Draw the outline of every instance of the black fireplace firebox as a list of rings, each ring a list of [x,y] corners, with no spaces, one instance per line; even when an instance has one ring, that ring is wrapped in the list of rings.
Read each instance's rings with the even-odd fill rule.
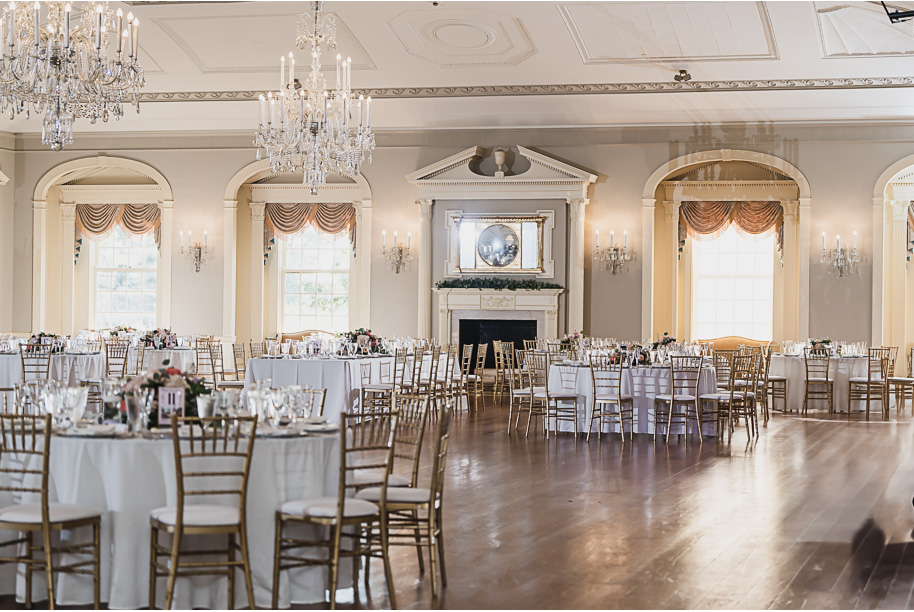
[[[481,319],[461,319],[459,323],[459,342],[461,347],[467,344],[488,344],[489,348],[486,357],[485,368],[495,368],[494,352],[491,341],[513,342],[516,349],[523,349],[523,340],[532,340],[536,338],[537,332],[537,320],[503,320]],[[475,345],[471,365],[471,371],[475,370],[476,358],[476,348]]]

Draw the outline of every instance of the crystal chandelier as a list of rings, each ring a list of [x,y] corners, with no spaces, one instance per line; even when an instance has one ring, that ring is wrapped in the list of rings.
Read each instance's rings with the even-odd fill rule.
[[[853,232],[853,248],[851,249],[846,245],[842,247],[840,235],[836,235],[835,247],[831,249],[827,249],[825,232],[822,232],[822,249],[820,262],[829,265],[829,272],[839,277],[850,276],[858,271],[858,264],[862,261],[857,248],[857,231]]]
[[[336,49],[336,25],[334,16],[321,14],[322,2],[314,2],[312,11],[299,17],[296,46],[310,51],[311,63],[309,76],[303,83],[295,78],[295,59],[292,53],[280,59],[280,90],[260,96],[259,128],[255,135],[254,144],[257,148],[257,160],[261,159],[263,150],[268,154],[272,173],[278,174],[302,171],[304,185],[308,186],[312,195],[316,195],[318,188],[325,185],[329,172],[347,176],[357,176],[365,159],[370,163],[375,140],[370,128],[371,97],[355,99],[351,87],[351,58],[342,59],[340,54],[336,55],[335,87],[329,89],[321,68],[321,44],[330,52]]]
[[[42,141],[56,151],[73,142],[73,123],[77,117],[87,118],[93,123],[123,117],[123,102],[129,102],[139,111],[137,92],[144,84],[144,72],[137,60],[139,20],[128,14],[125,22],[122,11],[112,12],[106,0],[91,0],[84,5],[75,24],[71,27],[72,6],[68,2],[57,0],[47,1],[47,24],[41,27],[40,3],[11,0],[0,17],[0,112],[8,113],[11,119],[21,113],[28,117],[32,113],[43,114]],[[116,52],[109,57],[109,41],[113,35]]]

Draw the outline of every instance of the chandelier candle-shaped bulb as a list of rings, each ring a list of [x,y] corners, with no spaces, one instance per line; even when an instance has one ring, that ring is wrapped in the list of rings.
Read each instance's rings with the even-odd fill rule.
[[[284,90],[285,84],[285,56],[281,56],[280,75],[280,91]]]
[[[822,249],[824,252],[827,248],[826,243],[826,234],[823,230],[822,235]]]
[[[274,112],[275,106],[274,107],[275,100],[274,100],[272,92],[269,92],[268,96],[269,98],[269,104],[267,108],[267,123],[272,126],[272,117]]]
[[[328,92],[325,90],[323,93],[324,106],[323,111],[323,121],[326,123],[328,119]]]
[[[595,248],[598,249],[599,249],[599,229],[595,230]]]
[[[96,50],[100,50],[101,46],[102,39],[103,19],[103,8],[101,4],[97,4],[96,7],[97,24],[96,29],[96,38],[95,40]]]
[[[407,249],[409,249],[411,244],[411,232],[408,233],[407,244]]]
[[[259,98],[259,113],[258,124],[263,127],[264,121],[264,114],[266,101],[264,95],[260,93]]]
[[[382,248],[385,248],[386,246],[386,230],[382,230]]]
[[[614,230],[611,230],[610,235],[610,247],[611,249],[614,248]]]
[[[36,0],[34,7],[34,46],[37,47],[39,46],[40,38],[40,30],[39,19],[40,3]]]
[[[397,231],[395,231],[393,237],[393,241],[395,249],[398,245],[397,236]]]
[[[853,234],[853,249],[856,250],[857,248],[857,231],[854,231]]]
[[[627,247],[627,230],[624,230],[623,235],[623,248],[626,249]]]
[[[179,244],[181,249],[185,248],[184,247],[184,242],[183,231],[179,231]]]
[[[70,22],[71,10],[72,8],[70,4],[66,4],[65,9],[64,38],[64,46],[65,50],[70,48]]]
[[[366,102],[366,129],[370,129],[370,116],[371,98],[372,97],[368,96]]]
[[[133,31],[132,29],[133,36],[133,42],[132,46],[133,50],[133,57],[135,61],[138,57],[138,47],[139,19],[135,18],[133,22]]]
[[[347,91],[351,89],[351,74],[352,62],[351,57],[347,57],[346,64],[347,65],[346,72],[347,76],[346,87]]]
[[[290,88],[294,88],[294,67],[295,63],[292,51],[289,54],[288,80]]]
[[[132,12],[128,14],[127,21],[127,25],[128,41],[127,50],[128,56],[132,58],[134,55],[133,48],[134,50],[133,35],[134,29],[132,28],[133,16]]]
[[[340,73],[341,55],[337,53],[336,58],[336,88],[339,90],[341,87],[341,75]]]
[[[207,245],[207,230],[204,230],[203,237],[203,243],[204,249]]]
[[[839,251],[841,247],[840,236],[840,235],[836,235],[836,246]]]
[[[122,38],[120,34],[123,30],[123,23],[122,25],[123,18],[123,14],[122,9],[119,8],[116,13],[117,17],[117,27],[116,31],[118,34],[118,42],[117,53],[119,57],[122,53]]]

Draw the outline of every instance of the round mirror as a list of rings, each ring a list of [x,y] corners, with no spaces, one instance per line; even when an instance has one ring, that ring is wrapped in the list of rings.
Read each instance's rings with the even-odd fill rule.
[[[484,262],[493,267],[504,267],[510,264],[517,256],[519,248],[519,240],[517,235],[509,226],[498,224],[489,227],[480,233],[477,242],[477,251]]]

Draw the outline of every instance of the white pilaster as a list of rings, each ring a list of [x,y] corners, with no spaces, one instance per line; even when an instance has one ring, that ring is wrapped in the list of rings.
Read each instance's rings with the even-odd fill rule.
[[[892,272],[890,290],[885,293],[890,300],[891,307],[890,332],[884,345],[902,347],[906,347],[905,319],[906,315],[906,254],[908,205],[908,201],[892,201],[892,220],[891,253],[890,263]]]
[[[781,316],[780,335],[773,338],[779,342],[799,340],[798,293],[799,287],[798,264],[802,254],[798,250],[799,201],[782,201],[784,224],[784,233],[783,240],[784,262],[782,288],[783,286],[783,298],[781,306]],[[774,327],[777,335],[778,326]]]
[[[567,302],[567,331],[570,333],[583,331],[584,323],[584,242],[586,205],[590,202],[585,198],[567,198],[568,210],[568,242],[567,251],[568,255],[567,274],[568,297]]]
[[[47,279],[46,273],[47,269],[47,203],[45,199],[40,201],[33,201],[33,252],[32,265],[33,269],[32,286],[32,332],[45,331]]]
[[[72,203],[64,203],[59,203],[61,215],[61,233],[62,237],[60,255],[61,280],[60,295],[61,326],[60,331],[62,335],[73,335],[75,331],[74,320],[75,302],[74,298],[75,278],[75,269],[74,254],[76,205]]]
[[[356,268],[358,272],[358,280],[359,288],[357,298],[357,308],[355,312],[355,318],[350,328],[363,327],[367,329],[371,329],[371,317],[370,313],[371,299],[371,273],[372,251],[372,200],[364,200],[359,204],[355,204],[359,215],[356,228],[358,248],[356,254]]]
[[[251,271],[252,275],[251,284],[251,340],[255,342],[263,341],[264,319],[264,275],[263,240],[265,213],[265,203],[252,203],[250,205],[252,222],[251,227]]]
[[[655,199],[642,199],[642,238],[641,245],[642,277],[642,294],[641,307],[642,317],[640,338],[648,338],[652,337],[653,313],[653,293],[654,276],[653,257],[654,249],[653,245],[654,233]]]
[[[160,210],[160,226],[159,264],[157,274],[158,279],[157,286],[157,326],[171,328],[172,298],[173,227],[174,221],[174,204],[172,200],[163,200],[158,203]]]
[[[884,330],[887,324],[887,318],[886,313],[888,309],[885,299],[887,278],[892,274],[889,269],[891,258],[884,252],[891,247],[885,236],[888,223],[886,209],[890,207],[890,203],[883,198],[873,198],[872,216],[873,220],[873,246],[872,250],[873,266],[872,315],[872,322],[871,341],[873,346],[882,346],[884,338]]]
[[[810,299],[809,282],[810,278],[811,198],[799,198],[797,242],[797,273],[798,297],[797,302],[798,324],[798,331],[797,340],[804,341],[809,338]]]
[[[431,256],[432,220],[433,200],[429,199],[415,201],[419,207],[420,225],[418,235],[418,298],[417,337],[422,338],[429,338],[431,334],[431,325],[432,265]]]
[[[237,268],[237,200],[224,200],[223,231],[223,257],[224,261],[223,300],[223,336],[234,337],[236,325],[236,310],[237,288],[236,284]]]
[[[671,268],[670,291],[670,326],[669,333],[676,338],[678,333],[679,303],[678,289],[679,279],[679,210],[681,202],[675,201],[663,201],[666,222],[670,227]]]

